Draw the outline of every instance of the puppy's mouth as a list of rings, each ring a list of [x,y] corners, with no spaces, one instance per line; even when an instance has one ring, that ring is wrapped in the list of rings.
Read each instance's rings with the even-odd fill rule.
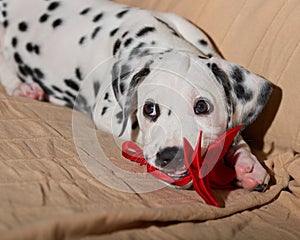
[[[161,149],[156,155],[156,159],[154,163],[155,167],[165,174],[172,178],[172,179],[177,180],[185,177],[189,175],[189,172],[186,167],[184,163],[184,153],[182,148],[176,147],[166,147],[168,148]]]
[[[160,170],[164,173],[170,177],[175,180],[178,180],[188,176],[189,175],[190,175],[188,171],[189,170],[175,171],[168,171]]]

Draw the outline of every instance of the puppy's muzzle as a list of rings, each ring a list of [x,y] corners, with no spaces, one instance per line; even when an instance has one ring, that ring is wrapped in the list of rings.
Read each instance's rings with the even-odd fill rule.
[[[173,167],[177,167],[175,165],[177,165],[176,163],[180,164],[181,161],[182,163],[183,155],[183,150],[177,147],[167,147],[160,151],[156,154],[156,159],[155,164],[159,167],[163,168],[168,167],[169,168],[172,166],[168,166],[169,164],[174,165]]]
[[[176,147],[167,147],[159,151],[156,155],[156,159],[155,163],[156,167],[160,169],[160,170],[174,179],[179,179],[188,175],[189,174],[186,167],[184,163],[184,153],[183,149],[175,146]]]

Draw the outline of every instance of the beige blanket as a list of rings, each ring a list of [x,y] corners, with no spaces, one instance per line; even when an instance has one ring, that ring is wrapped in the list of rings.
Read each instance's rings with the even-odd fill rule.
[[[223,206],[219,208],[206,205],[194,191],[173,189],[166,187],[144,193],[138,191],[134,180],[137,173],[144,172],[143,168],[122,158],[119,143],[110,135],[94,130],[89,119],[81,114],[73,114],[71,109],[25,99],[9,97],[1,91],[0,96],[0,239],[187,239],[300,239],[300,156],[296,153],[300,151],[299,97],[300,85],[298,80],[300,55],[299,49],[300,5],[298,1],[241,1],[231,0],[225,1],[171,0],[127,1],[123,2],[146,7],[177,12],[189,18],[207,30],[227,57],[270,79],[281,89],[281,93],[273,98],[260,119],[254,125],[255,131],[251,130],[246,139],[256,143],[264,139],[264,148],[259,148],[258,155],[267,157],[266,163],[272,175],[271,185],[265,193],[251,192],[240,189],[229,191],[215,190],[215,194]],[[116,168],[104,169],[103,175],[94,177],[103,160],[103,155],[97,155],[97,148],[102,148],[109,160]],[[125,178],[119,173],[119,169],[132,173],[132,179]],[[96,134],[99,144],[95,149],[90,140],[95,140],[90,133]],[[112,188],[116,184],[122,187],[123,191]],[[282,98],[278,104],[278,96]]]
[[[8,97],[2,94],[0,98],[0,109],[1,113],[0,128],[0,228],[2,239],[33,239],[37,238],[60,239],[67,237],[94,235],[103,235],[103,239],[141,239],[155,239],[159,238],[166,239],[198,239],[202,236],[211,239],[219,238],[228,239],[250,237],[254,239],[267,239],[271,236],[277,237],[281,235],[297,238],[300,234],[299,222],[300,216],[300,159],[291,152],[287,152],[271,157],[266,163],[273,172],[273,184],[265,193],[251,192],[240,189],[232,191],[216,191],[219,200],[224,201],[225,207],[217,208],[206,205],[194,191],[165,188],[147,193],[128,193],[115,190],[97,180],[86,169],[77,153],[72,135],[72,110],[44,103]],[[127,165],[134,169],[138,166],[122,158],[117,146],[110,135],[96,132],[108,156],[120,167]],[[90,121],[79,113],[85,128],[91,129]],[[88,146],[80,146],[78,151],[89,155]],[[127,179],[121,179],[128,185]]]

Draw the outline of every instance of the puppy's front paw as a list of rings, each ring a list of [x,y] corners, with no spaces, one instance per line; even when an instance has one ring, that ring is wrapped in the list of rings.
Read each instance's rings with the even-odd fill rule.
[[[45,93],[43,89],[36,83],[23,83],[15,89],[14,90],[12,93],[12,96],[15,96],[29,98],[41,101],[45,100]]]
[[[249,190],[263,191],[267,188],[270,178],[270,177],[266,170],[257,159],[257,158],[246,149],[239,149],[239,150],[229,155],[226,159],[234,167],[236,172],[237,178],[236,184],[239,186]]]

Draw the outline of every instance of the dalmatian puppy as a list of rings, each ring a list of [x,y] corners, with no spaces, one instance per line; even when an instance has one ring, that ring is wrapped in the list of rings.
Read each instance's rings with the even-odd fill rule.
[[[0,35],[1,50],[0,67],[1,80],[10,95],[41,100],[74,108],[90,115],[94,121],[97,128],[104,130],[126,139],[134,140],[142,144],[145,157],[149,163],[175,179],[180,179],[188,174],[183,161],[183,136],[195,147],[200,130],[203,131],[203,151],[226,130],[239,125],[245,127],[255,119],[264,107],[271,92],[271,83],[238,65],[222,59],[207,36],[202,31],[186,20],[173,14],[150,11],[130,7],[105,0],[25,0],[0,0],[0,20],[2,24]],[[269,180],[267,172],[252,153],[242,138],[237,138],[224,160],[235,169],[237,177],[237,185],[250,190],[264,190]]]

